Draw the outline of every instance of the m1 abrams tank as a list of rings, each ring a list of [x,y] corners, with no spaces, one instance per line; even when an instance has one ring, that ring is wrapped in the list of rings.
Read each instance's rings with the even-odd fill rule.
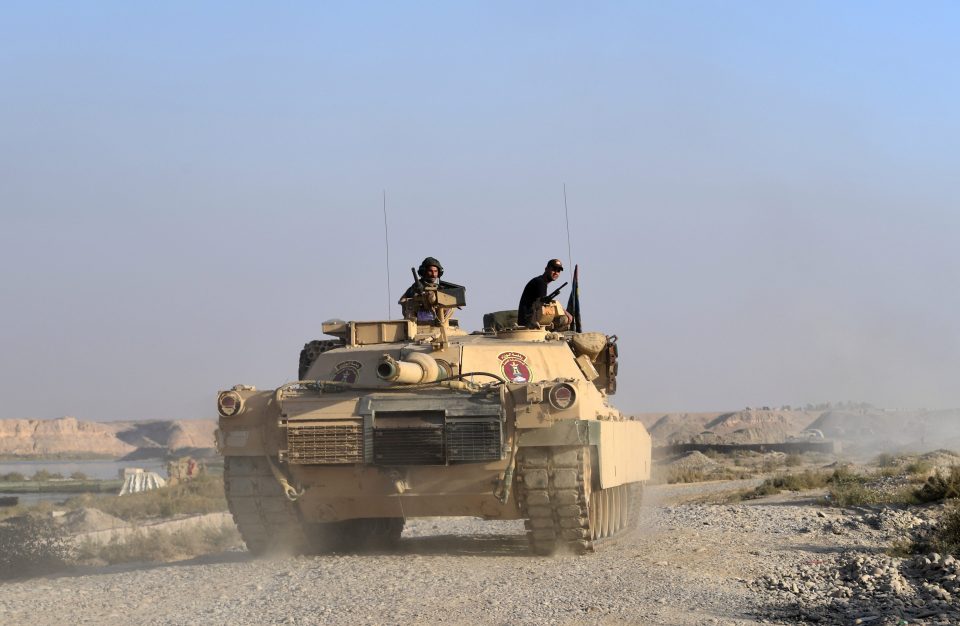
[[[450,318],[454,308],[465,306],[464,288],[426,289],[416,295],[420,308],[434,312],[434,321],[324,322],[322,331],[335,339],[308,343],[301,354],[299,380],[265,392],[243,384],[218,393],[218,448],[225,458],[225,487],[230,510],[250,551],[258,554],[281,548],[301,552],[389,546],[399,541],[406,518],[428,516],[475,516],[491,520],[524,519],[533,553],[588,552],[633,526],[637,519],[643,484],[650,476],[651,440],[642,423],[628,419],[607,402],[616,387],[617,339],[600,333],[553,332],[549,327],[489,329],[467,335]],[[556,303],[543,321],[555,318],[560,305]]]

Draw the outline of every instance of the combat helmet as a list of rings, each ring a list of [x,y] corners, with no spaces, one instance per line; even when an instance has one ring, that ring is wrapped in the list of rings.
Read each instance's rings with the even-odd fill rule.
[[[427,256],[421,263],[418,269],[418,274],[421,278],[425,277],[426,269],[430,266],[435,266],[438,270],[438,277],[443,277],[444,270],[440,262],[436,258]]]

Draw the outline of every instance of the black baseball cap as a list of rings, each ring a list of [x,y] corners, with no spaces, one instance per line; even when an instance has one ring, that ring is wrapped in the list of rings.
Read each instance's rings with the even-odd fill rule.
[[[562,263],[559,259],[552,259],[546,264],[546,269],[549,270],[563,271],[564,269]]]

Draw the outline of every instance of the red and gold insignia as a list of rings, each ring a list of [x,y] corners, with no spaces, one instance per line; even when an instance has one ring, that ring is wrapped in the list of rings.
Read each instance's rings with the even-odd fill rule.
[[[497,356],[501,363],[501,371],[506,379],[510,382],[515,383],[525,383],[530,381],[531,377],[531,372],[529,367],[526,363],[527,358],[524,354],[517,352],[504,352]]]
[[[362,363],[353,360],[341,362],[337,364],[331,380],[350,384],[356,383],[359,375],[359,371],[362,367]]]

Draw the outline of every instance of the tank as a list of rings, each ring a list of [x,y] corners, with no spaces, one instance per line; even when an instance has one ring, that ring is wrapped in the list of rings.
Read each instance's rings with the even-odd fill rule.
[[[486,330],[467,334],[452,318],[452,312],[466,305],[463,287],[423,288],[415,297],[412,308],[431,313],[398,320],[324,322],[321,329],[330,339],[307,342],[300,356],[298,380],[264,392],[245,384],[218,393],[217,447],[225,459],[224,481],[229,508],[249,551],[257,554],[279,550],[301,553],[396,546],[407,518],[470,515],[489,520],[524,519],[531,550],[537,554],[590,552],[636,525],[644,485],[651,471],[651,440],[642,423],[625,416],[609,402],[616,388],[618,350],[615,335],[554,329],[564,317],[560,303],[548,303],[539,326],[521,328],[509,323],[509,312],[484,315]]]

